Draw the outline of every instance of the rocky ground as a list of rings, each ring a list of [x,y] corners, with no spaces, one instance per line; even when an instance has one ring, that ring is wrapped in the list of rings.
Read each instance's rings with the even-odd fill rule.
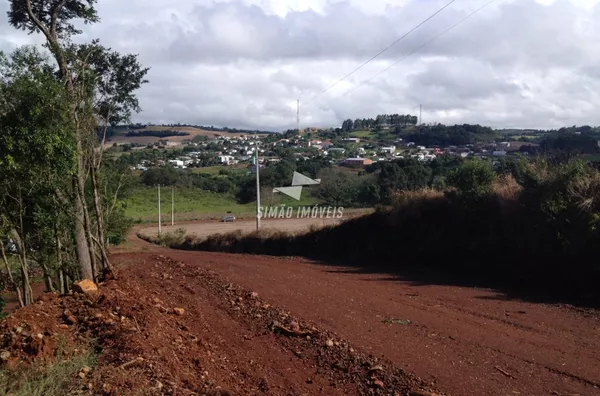
[[[364,353],[339,336],[278,307],[276,303],[266,301],[256,292],[225,281],[213,271],[175,261],[163,255],[143,254],[133,258],[129,255],[115,256],[119,267],[118,280],[109,280],[99,285],[99,289],[67,295],[45,294],[33,305],[17,311],[0,323],[0,366],[9,371],[49,364],[65,354],[85,354],[92,350],[99,355],[95,367],[82,366],[69,382],[71,394],[107,395],[355,395],[433,395],[435,390],[429,384],[395,366],[387,360]]]

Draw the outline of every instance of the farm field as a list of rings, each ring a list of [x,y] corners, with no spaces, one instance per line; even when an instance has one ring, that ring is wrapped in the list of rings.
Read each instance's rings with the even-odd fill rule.
[[[134,130],[137,132],[148,131],[161,131],[172,130],[189,133],[189,135],[183,136],[171,136],[163,138],[152,136],[126,136],[127,131],[123,131],[107,139],[105,146],[111,146],[115,143],[119,144],[132,143],[143,145],[154,143],[160,140],[168,140],[172,142],[181,142],[192,139],[196,136],[205,136],[212,137],[225,136],[234,137],[247,136],[247,133],[232,133],[226,132],[205,130],[193,127],[181,127],[149,126],[147,128]],[[262,134],[258,134],[258,136],[263,137],[267,135]]]
[[[228,214],[232,214],[238,217],[251,217],[255,215],[256,203],[239,204],[232,195],[216,193],[194,188],[176,188],[174,196],[175,208],[175,221],[183,221],[213,219],[219,219]],[[137,223],[156,222],[158,217],[158,192],[156,188],[145,187],[134,190],[126,201],[125,215]],[[316,199],[308,195],[302,197],[300,201],[281,195],[270,194],[263,197],[262,202],[264,206],[276,205],[297,206],[310,206],[320,203]],[[161,188],[161,218],[166,221],[171,219],[171,191],[169,187]]]

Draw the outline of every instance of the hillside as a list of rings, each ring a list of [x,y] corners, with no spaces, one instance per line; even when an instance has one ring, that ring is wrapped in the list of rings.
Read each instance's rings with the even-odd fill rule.
[[[164,138],[153,136],[127,136],[128,128],[120,128],[116,130],[114,135],[107,139],[106,145],[110,146],[115,143],[120,144],[133,143],[141,145],[153,144],[161,140],[167,140],[171,142],[181,142],[192,139],[196,136],[218,137],[220,136],[239,137],[249,135],[246,133],[236,133],[220,131],[212,131],[193,127],[177,126],[149,126],[139,129],[135,129],[135,132],[154,131],[168,131],[170,130],[187,133],[189,135],[181,136],[172,136]],[[258,134],[258,136],[263,137],[268,136],[265,134]]]

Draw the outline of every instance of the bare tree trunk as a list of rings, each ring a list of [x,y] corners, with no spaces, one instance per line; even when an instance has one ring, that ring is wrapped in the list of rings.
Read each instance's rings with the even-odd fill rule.
[[[65,276],[65,282],[64,286],[65,290],[65,293],[69,293],[71,289],[70,287],[71,281],[70,277],[67,273]]]
[[[102,258],[103,269],[108,271],[114,278],[114,271],[108,257],[106,249],[105,240],[106,242],[104,231],[103,217],[102,206],[100,197],[99,192],[100,187],[98,177],[98,170],[94,164],[91,171],[95,212],[97,219],[98,237],[99,247]]]
[[[60,239],[59,232],[58,228],[55,228],[56,250],[57,255],[57,259],[58,277],[58,287],[61,294],[65,294],[64,281],[62,255],[62,245]]]
[[[16,230],[13,230],[13,236],[15,240],[17,248],[21,272],[21,287],[23,291],[23,299],[24,305],[28,305],[32,303],[33,297],[29,279],[27,259],[26,250],[24,242],[21,237]]]
[[[45,263],[41,263],[44,275],[44,279],[47,293],[48,292],[55,292],[54,283],[50,274],[50,272],[46,264]]]
[[[14,279],[6,254],[4,246],[4,245],[0,240],[0,247],[2,255],[3,260],[5,264],[8,275],[13,288],[17,294],[17,296],[20,307],[24,307],[25,305],[23,298],[22,291],[18,284]]]
[[[92,280],[94,279],[93,270],[89,246],[87,241],[85,225],[83,198],[80,193],[78,178],[77,176],[73,176],[73,186],[75,198],[75,238],[77,259],[79,264],[81,278]]]
[[[64,274],[62,269],[63,268],[59,269],[58,280],[60,294],[63,295],[65,294],[65,281]]]
[[[99,268],[97,264],[97,253],[93,241],[94,235],[93,237],[91,223],[87,206],[84,206],[84,225],[86,233],[86,239],[89,249],[93,276],[92,281],[97,282],[99,272]]]
[[[19,227],[22,234],[19,234],[16,229],[13,229],[13,235],[15,240],[15,244],[17,247],[19,259],[21,267],[22,277],[22,286],[25,306],[31,304],[33,300],[32,290],[30,284],[27,259],[27,253],[25,241],[22,237],[24,234],[24,221],[23,219],[24,209],[21,189],[19,189],[18,201],[19,207]]]

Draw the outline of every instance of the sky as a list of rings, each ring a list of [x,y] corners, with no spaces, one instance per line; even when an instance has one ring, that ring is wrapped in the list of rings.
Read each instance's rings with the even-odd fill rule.
[[[331,88],[327,89],[447,4],[448,0],[170,0],[98,0],[97,8],[102,22],[84,27],[85,32],[77,40],[81,42],[99,38],[103,44],[121,52],[138,54],[140,62],[150,69],[147,83],[138,92],[142,112],[132,118],[133,122],[172,123],[224,126],[279,131],[296,127],[296,103],[300,99],[300,127],[337,127],[347,118],[373,118],[378,114],[393,113],[418,115],[421,104],[423,123],[476,123],[497,128],[555,128],[574,125],[600,125],[600,0],[496,0],[446,33],[434,38],[485,4],[490,0],[458,0],[362,68]],[[43,43],[42,37],[26,34],[9,26],[6,16],[10,0],[0,0],[0,50],[10,52],[20,45]]]

